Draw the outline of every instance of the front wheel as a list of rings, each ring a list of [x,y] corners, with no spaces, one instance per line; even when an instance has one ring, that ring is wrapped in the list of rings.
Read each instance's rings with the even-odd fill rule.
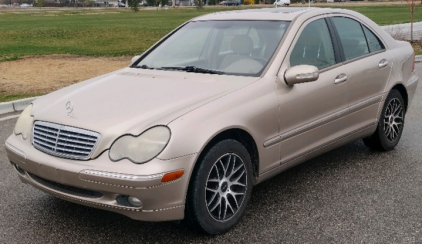
[[[185,222],[196,229],[211,234],[220,234],[226,232],[236,224],[244,213],[252,191],[252,178],[253,176],[250,156],[247,150],[240,142],[230,139],[219,142],[211,148],[199,162],[192,175],[187,195],[185,213]]]
[[[398,143],[401,137],[403,131],[405,118],[405,107],[403,98],[398,90],[392,90],[388,95],[381,113],[377,128],[373,135],[370,136],[363,139],[364,144],[368,147],[375,150],[386,151],[392,150]]]

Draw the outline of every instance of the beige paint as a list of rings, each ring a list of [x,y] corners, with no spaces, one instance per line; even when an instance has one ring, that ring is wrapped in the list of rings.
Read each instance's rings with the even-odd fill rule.
[[[192,171],[198,158],[209,141],[224,130],[241,129],[251,135],[258,150],[259,165],[255,183],[265,180],[288,168],[343,144],[369,135],[374,132],[381,107],[386,96],[394,85],[401,84],[406,87],[410,102],[419,78],[411,71],[413,50],[409,44],[396,41],[369,19],[353,11],[336,9],[283,8],[275,9],[225,12],[205,15],[191,21],[255,19],[260,20],[290,20],[291,24],[275,54],[261,77],[243,77],[127,68],[70,86],[52,93],[34,101],[32,113],[35,120],[47,121],[95,131],[101,134],[101,139],[90,161],[80,161],[60,158],[48,155],[34,148],[29,140],[23,141],[20,136],[11,135],[8,139],[6,149],[10,161],[27,172],[18,174],[22,181],[29,183],[55,196],[74,202],[121,213],[135,219],[157,221],[183,219],[186,193]],[[299,35],[307,23],[321,17],[344,15],[357,19],[380,36],[386,47],[386,51],[373,54],[319,71],[319,77],[316,81],[288,86],[284,80],[284,74],[290,66],[288,57]],[[138,165],[126,159],[112,163],[107,154],[112,143],[123,134],[137,135],[154,125],[167,125],[171,131],[171,139],[163,152],[150,162]],[[103,194],[102,198],[93,199],[72,195],[39,183],[29,173],[59,183],[97,191]],[[116,203],[115,197],[120,194],[137,196],[145,203],[142,208],[129,209]],[[144,180],[129,180],[89,175],[86,170],[96,170],[107,173],[116,173],[137,176]],[[161,183],[160,175],[176,170],[184,170],[183,177],[173,182]],[[74,105],[73,117],[66,117],[65,103],[72,101]],[[335,77],[343,73],[349,77],[344,83],[334,84]],[[380,59],[389,59],[388,67],[377,69]]]

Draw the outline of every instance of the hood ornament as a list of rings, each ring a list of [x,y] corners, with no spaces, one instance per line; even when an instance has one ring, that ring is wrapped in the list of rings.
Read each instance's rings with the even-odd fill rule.
[[[73,108],[73,103],[70,101],[69,100],[66,104],[65,108],[67,112],[67,117],[71,117],[72,116]]]

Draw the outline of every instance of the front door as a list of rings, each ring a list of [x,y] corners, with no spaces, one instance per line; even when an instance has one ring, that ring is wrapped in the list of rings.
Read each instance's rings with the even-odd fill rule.
[[[327,19],[319,17],[309,20],[301,26],[280,70],[277,93],[279,98],[280,126],[280,133],[278,137],[267,143],[267,145],[279,142],[281,154],[281,163],[287,163],[312,151],[321,146],[328,143],[345,134],[348,129],[344,122],[344,117],[348,115],[348,84],[345,75],[346,71],[341,64],[341,59],[338,48],[334,43],[332,36],[333,29],[329,27]],[[287,68],[303,64],[316,66],[320,72],[318,80],[307,83],[297,84],[290,86],[284,83],[284,73]]]

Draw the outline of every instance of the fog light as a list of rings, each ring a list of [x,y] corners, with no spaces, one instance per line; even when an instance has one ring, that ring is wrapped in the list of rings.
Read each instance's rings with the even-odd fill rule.
[[[128,199],[129,203],[135,207],[142,207],[142,203],[141,200],[138,199],[138,198],[131,196],[129,196]]]
[[[17,165],[15,164],[13,164],[18,173],[22,174],[20,175],[25,175],[25,171]]]

